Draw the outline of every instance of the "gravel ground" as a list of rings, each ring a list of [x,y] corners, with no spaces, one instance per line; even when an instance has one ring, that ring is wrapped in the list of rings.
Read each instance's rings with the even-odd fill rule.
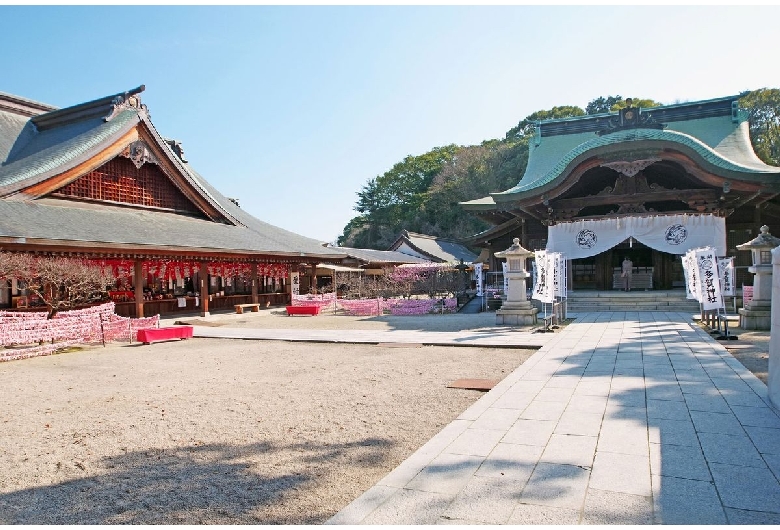
[[[57,355],[0,364],[0,381],[4,405],[0,410],[0,524],[88,524],[139,523],[154,524],[321,523],[368,489],[481,396],[480,392],[445,388],[453,380],[466,377],[501,379],[529,357],[533,350],[456,347],[411,347],[195,339],[146,345],[119,345],[87,348]],[[216,315],[200,324],[291,328],[324,326],[330,329],[430,329],[453,330],[490,327],[495,315],[438,315],[427,317],[281,317],[279,311],[265,311],[253,315]]]
[[[532,350],[453,347],[407,347],[196,339],[145,346],[125,345],[86,348],[54,356],[0,363],[0,381],[4,405],[0,410],[0,524],[93,524],[136,523],[157,524],[322,523],[374,484],[482,395],[475,391],[448,389],[446,385],[459,377],[500,379],[530,357]],[[344,329],[423,329],[445,331],[495,328],[493,314],[410,317],[286,317],[283,310],[268,310],[257,313],[176,319],[209,326]],[[731,329],[741,338],[723,343],[749,369],[765,382],[769,333]]]

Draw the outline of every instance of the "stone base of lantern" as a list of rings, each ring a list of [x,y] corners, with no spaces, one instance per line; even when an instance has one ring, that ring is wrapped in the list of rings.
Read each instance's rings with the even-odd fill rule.
[[[738,309],[739,317],[739,328],[746,330],[771,330],[771,301],[758,300],[754,300],[745,308]]]
[[[538,308],[533,307],[529,301],[524,302],[505,302],[500,309],[496,311],[496,325],[527,326],[536,325],[538,322],[537,318]]]

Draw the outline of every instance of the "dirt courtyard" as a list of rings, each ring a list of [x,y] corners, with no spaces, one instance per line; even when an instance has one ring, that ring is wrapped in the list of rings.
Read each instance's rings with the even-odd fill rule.
[[[0,524],[320,524],[377,482],[481,396],[480,392],[445,388],[448,383],[460,378],[501,379],[532,355],[534,350],[485,348],[294,343],[271,341],[195,339],[150,345],[109,345],[27,360],[0,363],[0,433]],[[293,329],[378,329],[450,331],[496,329],[494,314],[403,317],[283,316],[284,310],[268,310],[258,313],[167,319],[165,325],[181,319],[199,325]],[[724,343],[753,372],[765,379],[769,332],[746,332],[738,329],[740,340]]]
[[[321,523],[368,489],[481,396],[480,392],[445,388],[452,381],[463,377],[501,379],[532,355],[534,350],[452,347],[309,344],[268,341],[195,339],[150,345],[113,345],[0,364],[3,405],[0,409],[0,524],[232,524]],[[208,320],[209,325],[297,327],[324,326],[348,329],[417,327],[446,330],[483,328],[492,322],[483,315],[438,315],[423,318],[283,317],[267,311],[252,315],[218,315]]]

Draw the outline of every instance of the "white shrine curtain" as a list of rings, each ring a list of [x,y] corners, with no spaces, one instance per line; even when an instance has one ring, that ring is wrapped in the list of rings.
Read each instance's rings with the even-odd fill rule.
[[[567,259],[579,259],[599,254],[632,237],[651,248],[664,252],[681,255],[694,248],[711,246],[715,248],[718,255],[726,256],[726,238],[725,219],[711,214],[681,215],[658,215],[642,217],[629,217],[595,220],[584,220],[567,223],[559,223],[548,228],[547,252],[562,252]]]

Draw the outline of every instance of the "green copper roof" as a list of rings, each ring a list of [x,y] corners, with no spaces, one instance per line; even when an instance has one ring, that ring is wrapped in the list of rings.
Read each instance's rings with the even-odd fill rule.
[[[565,170],[580,157],[592,156],[605,152],[614,152],[618,146],[630,150],[636,148],[649,148],[671,143],[695,153],[706,163],[718,169],[743,175],[780,175],[780,168],[765,165],[753,155],[757,162],[748,159],[741,163],[730,160],[702,141],[688,134],[671,130],[637,128],[625,130],[596,137],[591,134],[578,134],[559,137],[571,144],[588,137],[589,139],[573,147],[556,161],[547,171],[534,174],[532,171],[534,166],[530,160],[526,173],[518,185],[504,192],[490,193],[497,202],[510,200],[516,195],[534,191],[551,183],[564,174]],[[554,153],[542,153],[535,151],[532,156],[550,156]],[[550,143],[548,139],[543,139],[541,144]]]

